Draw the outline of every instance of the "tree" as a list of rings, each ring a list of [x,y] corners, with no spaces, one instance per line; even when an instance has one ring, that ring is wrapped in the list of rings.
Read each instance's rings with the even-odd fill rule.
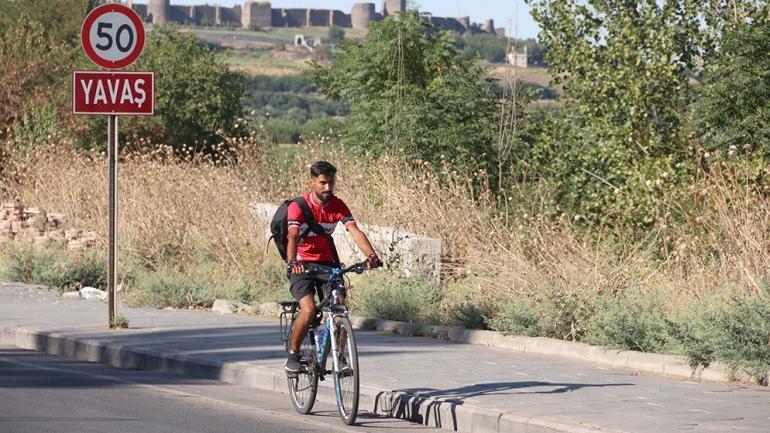
[[[0,34],[4,33],[9,27],[13,27],[18,20],[23,17],[28,20],[44,24],[44,36],[60,43],[69,43],[76,42],[79,48],[79,40],[81,25],[87,13],[101,2],[97,0],[59,0],[55,1],[43,0],[16,0],[0,2]]]
[[[341,44],[345,39],[345,30],[342,28],[337,26],[333,26],[329,28],[326,38],[328,42],[332,44],[337,45]]]
[[[53,107],[53,110],[69,114],[68,102],[69,96],[67,79],[71,79],[71,72],[75,63],[78,51],[74,46],[46,35],[42,24],[23,15],[18,21],[6,28],[0,39],[0,102],[0,138],[4,137],[6,130],[23,118],[28,126],[35,128],[35,112],[47,111],[46,106]]]
[[[737,149],[741,152],[758,151],[770,159],[770,51],[768,45],[770,38],[770,23],[757,20],[750,23],[741,24],[725,32],[720,49],[706,71],[703,84],[699,89],[699,98],[694,107],[694,125],[702,146],[710,150],[719,149],[726,152]]]
[[[341,51],[328,66],[313,64],[310,73],[321,93],[332,99],[348,103],[352,111],[342,133],[343,142],[353,148],[371,155],[390,153],[411,161],[418,160],[426,161],[436,167],[441,167],[444,161],[453,161],[470,170],[487,167],[493,159],[493,143],[497,127],[496,116],[497,102],[490,91],[492,80],[485,69],[476,62],[458,57],[453,38],[447,33],[433,26],[412,10],[403,14],[400,20],[389,18],[373,25],[364,43],[345,42]]]
[[[155,75],[155,117],[129,118],[120,126],[127,133],[149,138],[155,143],[169,144],[176,148],[186,144],[204,150],[222,140],[223,134],[234,134],[237,119],[242,113],[242,101],[245,79],[241,73],[230,71],[225,63],[220,60],[191,33],[183,33],[173,26],[156,26],[147,38],[143,54],[132,69],[153,71]]]

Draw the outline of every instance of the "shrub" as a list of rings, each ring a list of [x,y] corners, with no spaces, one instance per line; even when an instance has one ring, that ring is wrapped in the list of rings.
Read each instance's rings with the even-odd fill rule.
[[[382,271],[364,276],[351,290],[351,306],[357,314],[391,320],[416,323],[427,321],[435,318],[439,310],[440,290],[438,286],[421,281],[410,280],[399,273]]]
[[[337,26],[333,26],[329,28],[327,33],[326,38],[329,43],[339,45],[344,41],[345,37],[345,30],[342,28]]]
[[[13,242],[9,244],[3,256],[3,264],[0,273],[4,279],[34,284],[44,285],[62,291],[75,290],[88,286],[105,290],[107,285],[106,266],[106,260],[102,254],[94,249],[86,249],[78,252],[68,251],[62,243],[56,243],[50,247],[43,249],[36,248],[30,243]]]
[[[682,341],[683,352],[693,363],[707,363],[717,360],[727,363],[735,371],[741,370],[761,381],[770,367],[770,292],[765,284],[760,295],[740,294],[731,295],[727,300],[711,296],[703,302],[692,305],[689,314],[685,315],[679,326],[679,337]]]
[[[625,350],[632,350],[646,352],[666,352],[672,347],[671,322],[665,316],[663,307],[664,301],[662,297],[654,295],[622,291],[617,293],[607,293],[600,296],[593,314],[588,320],[587,329],[584,341],[593,344]]]
[[[156,269],[148,269],[134,270],[129,277],[129,298],[131,303],[138,305],[148,305],[160,308],[169,307],[174,307],[178,308],[190,306],[211,307],[216,297],[214,290],[219,284],[230,284],[230,281],[216,281],[198,268],[185,271],[169,266],[163,266]]]
[[[513,297],[500,303],[496,311],[487,319],[490,329],[509,335],[513,335],[536,336],[540,334],[540,327],[539,318],[535,310],[531,307],[527,301],[518,297]]]

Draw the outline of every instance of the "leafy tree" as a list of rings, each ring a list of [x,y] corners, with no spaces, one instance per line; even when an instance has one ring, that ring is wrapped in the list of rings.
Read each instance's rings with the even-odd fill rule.
[[[392,153],[409,160],[424,160],[439,168],[444,160],[450,160],[468,169],[486,168],[492,157],[492,145],[497,128],[496,115],[497,102],[490,94],[491,77],[478,63],[457,56],[453,37],[422,19],[416,12],[408,11],[398,21],[390,18],[374,24],[364,43],[345,42],[341,51],[328,66],[313,64],[310,72],[321,93],[333,99],[349,103],[351,113],[342,133],[342,140],[351,147],[370,154]]]
[[[195,145],[204,150],[222,139],[222,134],[234,134],[236,122],[242,111],[242,97],[245,79],[242,74],[228,70],[227,66],[190,33],[182,33],[173,26],[155,26],[147,39],[143,53],[133,69],[153,71],[155,75],[155,115],[150,117],[126,119],[121,125],[126,134],[137,134],[179,148],[182,144]]]
[[[712,59],[718,40],[715,36],[736,23],[755,20],[767,15],[767,3],[754,1],[717,3],[707,0],[568,1],[556,0],[530,0],[534,17],[541,25],[539,40],[546,50],[546,58],[557,82],[564,85],[568,110],[552,121],[560,127],[542,133],[540,146],[529,155],[533,161],[540,161],[534,170],[554,187],[558,204],[592,223],[605,223],[637,229],[649,226],[667,217],[667,210],[660,205],[660,197],[688,175],[691,151],[685,129],[686,107],[693,95],[689,80],[692,72],[697,72]]]
[[[507,38],[500,38],[494,35],[486,34],[475,34],[458,38],[458,44],[462,45],[463,54],[469,58],[475,58],[477,55],[483,59],[493,63],[500,63],[505,62],[509,46],[509,42]]]
[[[332,26],[328,31],[326,38],[329,43],[337,45],[341,44],[345,38],[345,31],[343,28],[336,26]]]
[[[732,146],[742,152],[756,150],[770,158],[770,51],[768,47],[770,40],[770,22],[754,21],[737,27],[726,32],[715,61],[710,64],[706,72],[704,81],[698,92],[700,97],[695,105],[694,116],[694,126],[702,144],[707,150],[719,149],[728,152]]]
[[[27,127],[36,128],[34,111],[38,112],[42,107],[49,106],[60,112],[69,112],[68,106],[69,92],[68,80],[75,64],[78,51],[73,45],[54,39],[46,34],[43,26],[40,22],[32,20],[26,16],[22,16],[12,25],[6,28],[0,39],[0,101],[0,139],[6,130],[24,117]]]
[[[13,27],[18,20],[23,17],[28,20],[45,24],[43,34],[54,41],[70,43],[75,40],[79,45],[79,39],[82,22],[88,12],[102,2],[95,0],[60,0],[56,1],[42,0],[16,0],[0,2],[0,34],[5,33],[8,28]]]

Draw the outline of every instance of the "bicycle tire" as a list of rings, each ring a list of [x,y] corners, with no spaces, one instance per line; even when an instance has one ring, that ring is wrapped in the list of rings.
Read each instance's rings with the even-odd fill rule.
[[[348,366],[344,371],[338,371],[335,367],[334,376],[334,383],[338,412],[343,421],[347,425],[352,425],[356,420],[359,402],[359,388],[360,376],[357,350],[352,325],[347,318],[343,317],[337,321],[335,335],[340,336],[340,332],[344,330],[346,334],[344,351]]]
[[[308,414],[313,408],[316,398],[318,388],[317,351],[315,343],[309,331],[300,345],[300,355],[302,364],[306,367],[303,372],[292,374],[287,373],[287,380],[291,401],[294,408],[299,414]],[[291,332],[288,337],[291,338]]]

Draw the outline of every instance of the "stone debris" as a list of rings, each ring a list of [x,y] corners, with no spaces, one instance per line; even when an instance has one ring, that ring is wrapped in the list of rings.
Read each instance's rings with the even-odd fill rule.
[[[257,314],[261,316],[268,317],[279,317],[282,311],[281,307],[278,303],[272,302],[266,302],[268,303],[263,303],[259,305]]]
[[[85,287],[80,289],[79,293],[81,298],[87,300],[97,300],[102,302],[106,302],[108,296],[107,292],[91,287]]]
[[[232,306],[225,300],[216,299],[211,309],[213,313],[214,312],[222,314],[232,314],[233,310]]]
[[[96,245],[99,237],[96,232],[84,231],[80,229],[63,229],[62,227],[67,218],[64,214],[49,212],[41,208],[26,208],[18,201],[0,204],[0,253],[12,241],[32,243],[36,248],[45,248],[55,241],[66,243],[66,247],[71,250],[77,250]]]

